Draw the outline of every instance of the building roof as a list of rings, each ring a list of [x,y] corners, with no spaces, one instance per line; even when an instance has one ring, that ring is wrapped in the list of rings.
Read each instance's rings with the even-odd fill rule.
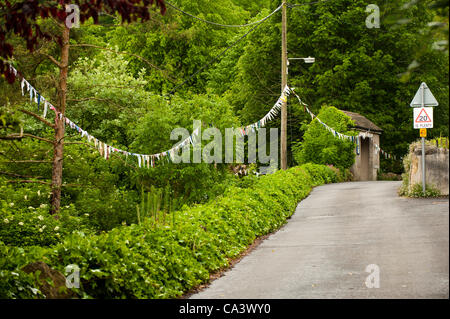
[[[355,128],[359,129],[378,133],[382,133],[384,131],[383,130],[365,117],[357,113],[342,110],[342,112],[349,116],[353,120],[355,124]]]

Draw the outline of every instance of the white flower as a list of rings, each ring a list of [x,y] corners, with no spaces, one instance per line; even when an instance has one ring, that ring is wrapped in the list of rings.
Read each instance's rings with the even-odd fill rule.
[[[40,227],[39,232],[43,232],[43,228],[41,228]]]
[[[23,226],[25,224],[22,222],[17,223],[21,226]]]
[[[11,207],[15,206],[14,205],[14,203],[12,202],[8,205]]]
[[[40,196],[40,190],[37,191],[38,196]]]
[[[39,214],[38,219],[42,221],[44,219],[42,215],[40,215]]]
[[[45,225],[41,228],[44,229],[46,228],[46,225]]]
[[[56,236],[59,237],[61,235],[58,233],[56,233]]]
[[[24,199],[27,200],[28,196],[27,198],[27,195],[24,195]]]
[[[47,204],[42,204],[41,203],[40,208],[44,208],[47,207]]]
[[[87,213],[83,214],[86,216],[89,216],[89,214]]]
[[[4,220],[4,223],[9,223],[9,221],[6,217]]]
[[[36,294],[40,291],[36,288],[31,288],[30,286],[31,291],[32,289],[33,294]]]
[[[54,231],[58,231],[59,230],[59,226],[56,226],[54,229]]]

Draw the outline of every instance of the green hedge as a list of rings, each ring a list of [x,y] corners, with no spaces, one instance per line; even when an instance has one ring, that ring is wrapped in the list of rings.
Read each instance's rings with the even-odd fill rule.
[[[208,280],[210,273],[228,265],[229,258],[235,257],[258,237],[278,229],[294,211],[299,201],[306,197],[314,186],[339,180],[337,171],[324,165],[309,164],[259,178],[250,188],[230,187],[224,194],[215,200],[206,204],[193,207],[185,207],[174,214],[175,225],[153,225],[150,218],[139,225],[119,227],[100,235],[85,235],[81,232],[67,236],[63,243],[47,248],[28,247],[23,249],[0,245],[0,277],[9,287],[9,291],[4,291],[1,285],[0,298],[22,297],[27,293],[28,298],[39,297],[39,293],[30,286],[30,277],[24,276],[20,269],[24,264],[42,259],[51,267],[63,272],[67,265],[76,264],[80,267],[81,287],[76,291],[81,298],[171,298],[176,297],[193,287]],[[23,284],[16,281],[23,277]],[[8,254],[8,262],[2,255]],[[22,289],[14,288],[14,282]],[[11,275],[12,271],[20,276]]]

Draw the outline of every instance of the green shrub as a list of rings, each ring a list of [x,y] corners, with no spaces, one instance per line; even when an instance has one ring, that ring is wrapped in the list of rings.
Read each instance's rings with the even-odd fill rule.
[[[314,182],[313,186],[329,183],[337,182],[337,174],[328,167],[327,166],[310,163],[308,163],[303,165],[302,164],[302,168],[306,170],[309,174]]]
[[[353,165],[355,156],[354,150],[355,144],[350,141],[337,138],[315,119],[309,124],[301,142],[297,142],[293,148],[293,154],[295,161],[299,164],[312,163],[326,165],[332,165],[342,169],[350,168]],[[354,125],[351,118],[333,106],[323,106],[318,115],[319,119],[330,127],[343,134],[357,136],[356,132],[349,130],[349,127]]]
[[[123,224],[137,223],[136,209],[136,205],[139,201],[139,196],[137,192],[133,191],[128,191],[116,188],[112,190],[104,191],[100,189],[87,189],[78,194],[76,201],[75,201],[76,213],[79,217],[85,218],[90,227],[99,231],[107,231]]]
[[[377,176],[377,180],[390,181],[398,181],[402,180],[402,179],[401,175],[390,172],[386,173],[381,170],[379,170]]]
[[[60,239],[63,224],[48,213],[47,207],[37,208],[30,207],[27,209],[13,211],[3,203],[0,212],[0,240],[4,242],[5,244],[15,246],[29,246],[33,245],[46,246],[52,245],[58,243]]]
[[[41,259],[43,249],[39,247],[28,251],[22,248],[16,247],[11,247],[6,245],[0,240],[0,299],[28,299],[45,297],[37,287],[37,274],[28,274],[20,270],[20,267],[26,264],[28,259]]]
[[[422,197],[438,197],[441,195],[440,191],[436,188],[432,186],[428,185],[426,185],[425,190],[425,194],[423,193],[423,189],[422,184],[415,184],[411,187],[410,191],[405,194],[406,196],[411,197],[417,198]]]
[[[6,183],[4,179],[0,178],[0,202],[2,202],[6,205],[8,205],[13,209],[28,209],[28,207],[39,207],[49,203],[50,194],[49,187],[45,185],[35,184],[19,184],[17,187],[12,184]]]
[[[427,140],[427,143],[434,145],[435,145],[440,148],[444,148],[448,149],[449,147],[449,139],[448,137],[444,137],[440,136],[442,137],[438,137],[431,140]]]
[[[329,167],[311,164],[301,167],[296,167],[257,178],[249,188],[230,187],[218,198],[205,204],[191,207],[184,206],[181,210],[171,213],[177,215],[174,225],[155,224],[151,218],[143,218],[140,225],[135,224],[115,228],[107,233],[96,235],[75,232],[66,236],[63,242],[56,245],[49,249],[42,248],[39,255],[35,253],[28,258],[12,261],[21,265],[34,261],[43,259],[53,268],[63,272],[67,265],[76,264],[80,267],[81,287],[76,291],[81,298],[172,298],[209,279],[209,274],[227,265],[230,258],[237,256],[257,237],[271,232],[279,228],[294,211],[299,201],[307,196],[314,185],[338,180],[336,172]],[[16,269],[19,265],[10,265],[7,267]]]
[[[57,244],[68,234],[76,230],[82,230],[89,232],[85,219],[76,216],[74,206],[70,205],[62,208],[58,219],[55,219],[49,212],[49,208],[47,204],[42,204],[37,208],[30,206],[26,208],[16,207],[13,202],[9,203],[2,201],[0,203],[0,240],[6,244],[12,246],[48,246]]]

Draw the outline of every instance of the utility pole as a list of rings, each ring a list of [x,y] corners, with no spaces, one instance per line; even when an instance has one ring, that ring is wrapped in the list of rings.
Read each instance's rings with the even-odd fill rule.
[[[281,91],[283,92],[287,84],[287,21],[287,11],[286,2],[282,2],[282,39],[281,76]],[[283,101],[281,108],[281,170],[287,170],[287,101]]]

